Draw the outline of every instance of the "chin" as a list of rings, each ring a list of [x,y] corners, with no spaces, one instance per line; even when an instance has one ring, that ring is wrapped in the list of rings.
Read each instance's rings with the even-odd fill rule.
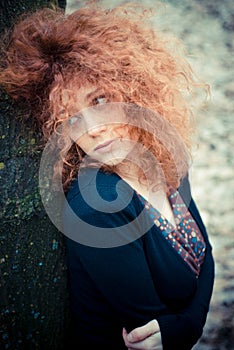
[[[121,163],[124,159],[109,159],[103,160],[102,158],[102,163],[104,163],[106,165],[111,166],[115,166]]]

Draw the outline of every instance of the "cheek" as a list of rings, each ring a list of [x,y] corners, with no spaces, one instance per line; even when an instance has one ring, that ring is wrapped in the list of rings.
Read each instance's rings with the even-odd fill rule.
[[[85,152],[87,153],[89,151],[91,144],[90,146],[90,141],[88,137],[86,137],[88,136],[84,134],[75,141],[78,146]]]
[[[114,128],[114,132],[121,138],[125,138],[128,139],[129,137],[129,129],[128,125],[124,124],[125,125],[117,126]]]

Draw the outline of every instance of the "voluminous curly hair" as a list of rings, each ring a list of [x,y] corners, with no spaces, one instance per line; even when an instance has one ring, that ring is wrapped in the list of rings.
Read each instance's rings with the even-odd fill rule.
[[[9,38],[0,73],[0,83],[13,98],[25,100],[30,104],[33,114],[39,122],[47,141],[58,125],[70,117],[69,107],[75,100],[75,87],[93,84],[107,93],[111,100],[125,103],[147,109],[150,113],[142,113],[137,127],[133,128],[132,132],[138,133],[140,141],[155,155],[164,173],[166,183],[176,188],[187,172],[189,164],[186,151],[178,147],[178,136],[182,140],[186,148],[190,150],[191,134],[193,129],[192,114],[187,96],[198,85],[194,78],[190,66],[184,57],[183,49],[178,53],[179,42],[165,34],[150,27],[144,19],[144,9],[140,12],[138,8],[125,5],[108,10],[95,6],[87,6],[67,15],[62,10],[46,8],[19,20]],[[61,172],[62,167],[64,189],[67,190],[72,180],[76,175],[85,153],[67,137],[60,136],[64,141],[59,143],[61,159],[55,168],[55,174]],[[152,159],[142,157],[142,169],[152,175]],[[173,127],[169,130],[161,124],[160,128],[155,114],[162,116]],[[132,118],[137,118],[137,113],[132,113]]]

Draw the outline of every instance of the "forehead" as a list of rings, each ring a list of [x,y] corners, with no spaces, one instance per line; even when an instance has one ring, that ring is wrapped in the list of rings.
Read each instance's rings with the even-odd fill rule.
[[[88,107],[89,103],[101,90],[100,88],[94,85],[86,85],[81,87],[75,85],[77,84],[73,84],[67,88],[62,91],[62,97],[63,105],[66,106],[66,110],[70,112],[68,113],[73,113],[78,111],[84,108]]]
[[[77,89],[76,92],[77,99],[81,101],[87,101],[91,99],[92,99],[93,96],[101,90],[96,86],[92,85],[86,85],[88,86],[84,86]]]

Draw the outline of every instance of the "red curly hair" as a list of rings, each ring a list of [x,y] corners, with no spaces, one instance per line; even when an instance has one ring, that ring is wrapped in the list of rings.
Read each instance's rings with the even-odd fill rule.
[[[143,18],[142,12],[128,6],[120,6],[108,11],[97,6],[86,6],[69,15],[58,9],[43,9],[20,20],[15,26],[5,51],[5,57],[0,73],[0,83],[12,97],[29,102],[34,115],[40,123],[46,141],[58,125],[70,117],[69,107],[75,100],[75,87],[80,87],[88,83],[93,84],[107,93],[111,100],[126,103],[147,109],[150,113],[145,113],[138,127],[133,128],[132,132],[137,132],[141,142],[156,156],[168,184],[176,187],[187,172],[189,164],[186,152],[178,148],[178,134],[189,151],[193,128],[191,111],[187,96],[198,84],[195,80],[190,66],[184,57],[183,48],[178,55],[178,42],[163,33],[151,28]],[[61,159],[55,168],[55,173],[61,172],[61,162],[63,162],[63,188],[67,190],[72,180],[76,176],[84,155],[83,151],[67,137],[62,136],[63,140],[60,153]],[[155,112],[172,126],[169,132],[162,125],[159,129]],[[142,168],[152,174],[152,160],[142,157]],[[64,99],[64,93],[68,98]],[[177,160],[175,165],[175,155]]]

